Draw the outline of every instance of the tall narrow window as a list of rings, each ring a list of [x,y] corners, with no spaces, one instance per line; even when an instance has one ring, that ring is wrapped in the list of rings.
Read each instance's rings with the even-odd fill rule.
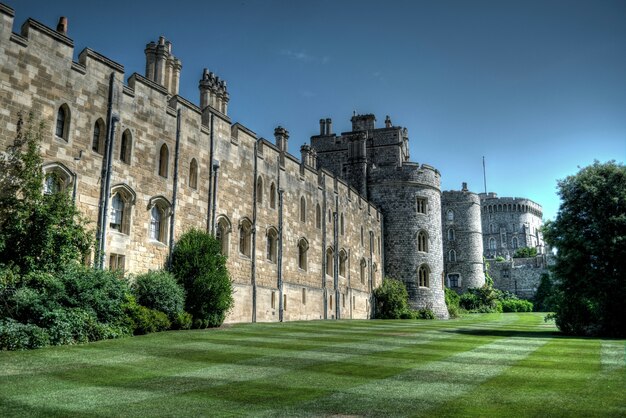
[[[111,212],[111,218],[110,225],[111,229],[122,232],[124,209],[125,204],[122,198],[120,193],[116,193],[113,197],[111,204],[112,207]]]
[[[150,239],[166,244],[167,242],[168,216],[171,205],[163,196],[156,196],[158,197],[151,198],[149,203],[150,213]]]
[[[417,238],[418,242],[418,251],[423,252],[428,252],[428,236],[426,232],[421,230],[418,234]]]
[[[286,311],[287,309],[287,294],[283,294],[283,310]]]
[[[345,214],[341,213],[340,220],[340,234],[343,235],[344,235],[345,230],[344,219],[344,215]]]
[[[362,225],[360,231],[360,237],[361,245],[363,248],[364,244],[364,229]]]
[[[68,139],[70,120],[70,113],[69,108],[66,104],[62,104],[59,108],[57,112],[56,126],[55,131],[55,135],[59,138],[64,139],[66,142]]]
[[[448,279],[449,287],[452,288],[456,288],[460,287],[460,275],[455,273],[453,274],[448,274]]]
[[[316,207],[316,219],[315,224],[317,229],[321,229],[321,209],[319,204],[317,204]]]
[[[267,260],[275,264],[277,260],[277,239],[278,237],[276,229],[270,228],[267,233]]]
[[[307,270],[307,254],[309,246],[307,241],[303,238],[301,238],[298,243],[298,262],[299,268],[303,270]]]
[[[162,220],[162,213],[156,205],[151,208],[150,234],[150,238],[157,241],[163,241],[161,233],[162,227],[161,228]]]
[[[163,144],[160,149],[159,155],[159,159],[158,174],[162,177],[167,178],[168,176],[169,155],[169,151],[167,145]]]
[[[53,173],[45,175],[44,186],[44,194],[49,195],[57,193],[62,190],[61,182],[59,178]]]
[[[131,131],[127,130],[123,133],[122,137],[120,149],[120,160],[126,164],[130,164],[131,160],[132,141],[132,137],[130,132]]]
[[[363,285],[365,283],[366,271],[367,263],[365,259],[363,258],[362,257],[360,264],[360,281]]]
[[[92,150],[100,154],[104,154],[105,130],[104,121],[100,118],[95,122],[94,127],[92,143]]]
[[[111,197],[110,225],[111,229],[127,235],[130,233],[130,226],[131,210],[136,200],[136,194],[128,185],[121,183],[113,186],[111,190],[112,199]]]
[[[430,272],[428,266],[426,265],[421,265],[418,270],[418,283],[420,287],[429,287],[429,276]]]
[[[495,238],[491,237],[489,240],[489,249],[492,250],[496,250],[496,242]]]
[[[451,262],[456,262],[457,258],[456,257],[456,251],[454,250],[450,250],[448,256],[448,261]]]
[[[513,237],[512,240],[512,247],[513,249],[517,249],[519,245],[518,243],[518,239],[517,237]]]
[[[271,294],[271,308],[274,309],[275,309],[275,304],[276,296],[275,291],[272,291]]]
[[[302,304],[305,305],[306,305],[306,288],[302,288]]]
[[[260,204],[263,202],[263,181],[261,176],[259,176],[257,180],[256,187],[256,195],[257,203]]]
[[[270,201],[270,207],[271,209],[275,209],[276,207],[276,187],[274,183],[272,182],[270,186],[270,197],[269,195]]]
[[[346,251],[342,249],[339,254],[339,275],[343,277],[347,277],[346,273],[347,271],[346,267],[347,261],[347,255]]]
[[[300,200],[300,221],[302,222],[306,222],[306,200],[304,196],[302,196]]]
[[[328,248],[326,252],[326,274],[330,276],[334,275],[333,271],[334,259],[334,254],[332,248]]]
[[[426,212],[427,202],[425,198],[417,198],[416,201],[416,209],[417,213],[426,214]]]
[[[451,222],[454,221],[454,211],[450,209],[447,212],[447,221]]]
[[[239,252],[243,255],[250,257],[251,255],[251,223],[247,219],[241,220],[239,231],[240,235],[239,248]]]
[[[189,186],[193,189],[197,189],[198,175],[198,166],[197,162],[195,158],[192,158],[189,168]]]
[[[229,220],[225,217],[221,217],[218,221],[216,231],[216,237],[220,243],[221,253],[226,256],[228,255],[229,244],[229,240],[231,228]]]
[[[454,241],[455,239],[455,233],[454,229],[450,228],[447,232],[448,232],[448,240],[450,241]]]

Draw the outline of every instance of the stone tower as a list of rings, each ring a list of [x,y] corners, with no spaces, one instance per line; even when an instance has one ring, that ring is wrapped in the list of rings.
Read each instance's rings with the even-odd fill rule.
[[[383,128],[375,128],[376,117],[372,114],[360,115],[355,114],[351,119],[352,131],[337,135],[329,128],[330,119],[320,120],[320,135],[311,137],[311,145],[318,155],[318,167],[331,171],[357,189],[363,196],[377,205],[383,214],[384,226],[384,271],[387,276],[401,280],[406,284],[412,308],[429,308],[440,318],[448,318],[444,294],[443,271],[440,182],[440,172],[433,167],[409,161],[407,129],[393,125],[388,116]]]
[[[465,182],[460,191],[443,191],[442,198],[443,249],[445,280],[448,287],[461,293],[470,288],[477,288],[485,285],[485,279],[483,261],[483,247],[480,200],[478,195],[469,191]]]

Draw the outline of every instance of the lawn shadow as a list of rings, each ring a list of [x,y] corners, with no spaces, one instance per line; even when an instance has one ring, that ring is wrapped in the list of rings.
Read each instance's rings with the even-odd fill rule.
[[[548,338],[571,339],[602,340],[613,339],[613,338],[568,335],[554,330],[508,330],[484,328],[477,329],[475,328],[463,328],[459,329],[454,329],[442,330],[441,332],[451,333],[463,335],[478,336],[486,336],[506,338],[516,337],[529,338]]]

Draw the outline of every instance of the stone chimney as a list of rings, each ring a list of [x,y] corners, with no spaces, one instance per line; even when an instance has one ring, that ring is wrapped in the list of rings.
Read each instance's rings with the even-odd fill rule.
[[[281,152],[285,152],[286,153],[288,149],[288,143],[289,133],[286,129],[281,126],[279,126],[275,129],[274,133],[276,141],[276,145],[279,149]]]
[[[332,120],[331,118],[327,118],[326,121],[326,135],[332,135]]]
[[[371,130],[375,129],[375,123],[376,119],[373,114],[359,115],[355,115],[351,118],[352,126],[352,132],[356,131]]]
[[[229,98],[226,82],[218,77],[212,72],[205,68],[203,72],[203,75],[199,83],[200,97],[200,106],[202,110],[208,106],[224,114],[227,114]]]
[[[385,121],[385,127],[388,128],[392,127],[392,123],[390,118],[389,115],[387,115]]]
[[[325,119],[320,119],[319,124],[320,122],[320,134],[318,135],[322,136],[325,135],[326,131],[326,123]]]
[[[462,191],[466,192],[468,191],[467,184],[468,183],[464,182],[462,184]]]
[[[179,91],[180,73],[182,68],[182,64],[180,60],[173,56],[172,51],[172,43],[161,36],[158,43],[152,42],[148,43],[145,50],[146,60],[146,64],[145,77],[154,82],[166,88],[170,95],[177,95]]]
[[[59,21],[57,26],[56,31],[64,35],[67,35],[68,23],[67,17],[63,16],[59,18]]]

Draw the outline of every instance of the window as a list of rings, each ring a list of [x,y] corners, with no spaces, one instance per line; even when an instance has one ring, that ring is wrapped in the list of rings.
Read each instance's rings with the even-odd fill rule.
[[[322,224],[321,217],[321,209],[319,204],[317,204],[316,207],[316,217],[315,224],[317,229],[321,229],[321,222]]]
[[[333,271],[334,257],[334,253],[332,248],[328,248],[326,252],[326,274],[330,276],[334,275]]]
[[[456,255],[456,251],[454,250],[450,250],[448,254],[448,261],[451,262],[456,262],[457,260]]]
[[[332,293],[329,298],[329,307],[332,311],[333,307],[333,298]]]
[[[55,133],[56,137],[60,138],[66,141],[68,141],[70,126],[70,112],[69,108],[65,103],[58,108],[57,115]]]
[[[426,232],[421,230],[418,234],[417,238],[418,242],[418,251],[423,252],[428,252],[428,236]]]
[[[100,118],[95,122],[94,127],[92,143],[92,150],[100,154],[104,154],[105,134],[105,126],[104,121]]]
[[[428,212],[426,211],[427,205],[427,200],[424,198],[417,198],[416,201],[416,209],[417,213],[425,214]]]
[[[342,307],[345,308],[345,295],[346,294],[342,293]]]
[[[453,273],[455,274],[448,274],[448,287],[452,288],[456,288],[460,287],[460,274],[459,274]]]
[[[496,233],[497,231],[496,225],[494,224],[490,224],[490,233]]]
[[[365,259],[363,257],[360,262],[360,281],[363,285],[365,283],[366,271],[367,263]]]
[[[169,150],[166,144],[163,144],[160,149],[159,156],[159,161],[158,172],[159,176],[166,178],[168,177],[169,152]]]
[[[130,187],[125,184],[119,184],[111,187],[111,200],[110,225],[111,229],[127,235],[130,233],[130,219],[131,207],[135,204],[136,194]]]
[[[489,240],[489,249],[492,250],[496,250],[496,242],[495,238],[491,237]]]
[[[167,219],[171,206],[167,200],[162,195],[154,198],[150,199],[149,207],[150,213],[150,224],[149,235],[150,239],[163,243],[167,243]]]
[[[256,200],[258,204],[262,204],[263,200],[263,181],[261,176],[259,176],[257,180],[256,187]]]
[[[62,189],[61,181],[55,174],[51,173],[45,175],[44,186],[43,192],[47,195],[51,195],[60,192]]]
[[[364,229],[362,225],[360,231],[361,232],[360,235],[361,247],[365,246],[364,245]]]
[[[506,232],[505,230],[501,230],[500,234],[501,240],[501,246],[504,248],[506,248],[507,242],[507,237]]]
[[[454,221],[454,211],[450,209],[447,212],[446,217],[447,221],[451,222]]]
[[[189,187],[193,189],[197,189],[198,175],[198,166],[197,162],[195,158],[192,158],[189,168],[189,177],[188,184],[189,182]]]
[[[328,215],[328,222],[332,222],[332,218],[333,219],[331,210],[329,208]]]
[[[519,245],[518,240],[518,238],[517,237],[513,237],[512,240],[512,247],[513,249],[517,249]]]
[[[123,132],[120,149],[120,160],[126,164],[130,164],[131,160],[132,141],[132,137],[130,132],[131,131],[127,130]]]
[[[306,222],[306,201],[304,196],[302,196],[300,200],[300,221],[302,222]]]
[[[509,269],[503,269],[502,272],[502,277],[505,278],[510,278],[510,273]]]
[[[429,276],[430,272],[429,269],[427,265],[421,265],[418,269],[418,285],[421,287],[429,287]]]
[[[346,251],[342,249],[339,254],[339,275],[343,277],[347,277],[346,274],[347,255]]]
[[[119,270],[123,271],[125,268],[125,255],[115,254],[111,253],[109,259],[109,269],[114,271]]]
[[[248,219],[244,219],[240,222],[239,233],[240,237],[239,238],[239,252],[243,255],[249,257],[251,256],[251,230],[252,228],[251,223]]]
[[[222,255],[228,256],[229,243],[229,239],[231,230],[231,225],[229,220],[225,217],[220,217],[217,222],[216,235],[217,240],[220,242]]]
[[[283,310],[286,311],[287,309],[287,295],[285,294],[283,294]]]
[[[454,241],[455,239],[455,233],[454,229],[450,228],[447,232],[449,242],[450,241]]]
[[[125,204],[120,194],[121,193],[116,193],[113,197],[111,204],[111,218],[110,225],[111,229],[121,232],[122,228],[124,209]]]
[[[275,264],[277,260],[277,244],[278,234],[275,228],[270,228],[267,233],[267,260]]]
[[[345,214],[341,213],[340,220],[340,234],[343,235],[344,235],[344,230],[345,232],[344,225],[344,215]]]
[[[54,162],[54,163],[45,164],[42,168],[43,170],[44,179],[43,190],[44,194],[48,195],[60,192],[66,190],[73,183],[74,177],[74,173],[69,170],[66,166],[61,163]]]
[[[271,308],[274,309],[275,309],[275,302],[276,298],[275,291],[272,291],[271,294]]]
[[[307,269],[307,252],[309,247],[308,243],[305,238],[301,238],[298,243],[298,264],[299,268],[306,271]]]
[[[276,187],[274,183],[272,182],[270,186],[270,197],[269,195],[270,201],[270,207],[271,209],[275,209],[276,207]]]
[[[306,305],[306,288],[302,288],[302,304],[305,305]]]

